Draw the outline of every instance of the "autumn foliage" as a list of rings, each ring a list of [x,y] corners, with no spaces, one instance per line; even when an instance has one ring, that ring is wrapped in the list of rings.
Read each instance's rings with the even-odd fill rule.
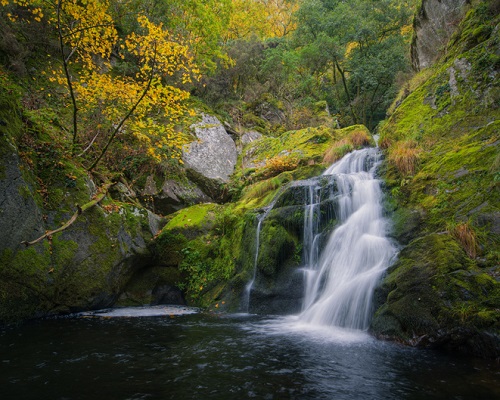
[[[251,37],[256,36],[260,38],[282,37],[293,31],[296,27],[294,19],[294,14],[298,8],[298,0],[233,0],[232,5],[233,9],[226,35],[226,40],[231,40]]]
[[[23,17],[25,23],[45,24],[50,27],[59,44],[59,54],[57,59],[47,54],[47,68],[43,73],[48,81],[67,89],[57,94],[72,111],[66,131],[70,133],[74,155],[84,156],[90,162],[89,169],[94,168],[116,138],[121,136],[133,138],[150,156],[159,161],[166,156],[177,158],[182,141],[178,139],[174,126],[187,111],[186,102],[190,94],[183,86],[198,78],[199,73],[187,43],[172,34],[161,23],[154,23],[144,13],[137,16],[137,30],[123,36],[117,31],[109,0],[54,0],[50,1],[0,0],[0,4],[6,8],[21,7],[29,11],[20,17],[10,11],[7,15],[13,23]]]

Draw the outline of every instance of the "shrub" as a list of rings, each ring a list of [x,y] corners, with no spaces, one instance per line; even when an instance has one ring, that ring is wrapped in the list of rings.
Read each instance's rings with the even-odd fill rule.
[[[269,178],[277,175],[283,172],[288,171],[295,170],[298,166],[300,161],[298,156],[294,155],[279,155],[266,160],[266,165],[258,171],[258,175],[264,178]]]

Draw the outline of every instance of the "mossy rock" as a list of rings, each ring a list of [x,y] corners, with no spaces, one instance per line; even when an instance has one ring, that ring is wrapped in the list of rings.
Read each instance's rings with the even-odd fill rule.
[[[181,233],[186,237],[190,239],[194,238],[201,234],[205,233],[211,230],[214,226],[216,216],[222,207],[218,205],[210,203],[199,204],[181,210],[169,216],[168,222],[162,230],[162,232]]]
[[[372,323],[372,330],[378,336],[415,345],[451,346],[451,340],[466,342],[466,337],[458,335],[475,335],[479,332],[488,332],[498,335],[500,331],[500,320],[498,312],[491,312],[500,306],[500,283],[476,267],[453,238],[445,234],[431,234],[411,242],[400,254],[398,260],[390,269],[382,284],[380,291],[376,297],[385,300],[384,304],[379,306]],[[500,354],[500,335],[495,352]],[[477,344],[471,344],[470,353]]]
[[[381,335],[415,344],[438,345],[483,356],[486,347],[493,356],[498,353],[498,312],[500,301],[498,293],[500,230],[500,197],[498,171],[500,156],[498,131],[500,127],[498,55],[500,50],[498,2],[474,2],[455,33],[442,60],[416,75],[405,87],[390,111],[390,117],[380,125],[381,143],[388,155],[381,170],[392,199],[385,205],[393,220],[393,236],[407,247],[400,253],[400,258],[389,272],[376,296],[384,305],[379,308],[373,322],[373,329]],[[415,168],[410,174],[391,157],[403,148],[416,149]],[[467,236],[458,234],[457,227],[465,229]]]
[[[300,254],[297,258],[296,249],[297,251],[297,239],[292,236],[285,228],[272,219],[264,221],[260,235],[260,241],[259,254],[257,263],[257,267],[260,272],[267,277],[275,277],[281,269],[291,265],[300,263]]]
[[[181,281],[181,273],[177,267],[166,267],[148,266],[134,273],[120,295],[114,306],[132,306],[166,304],[186,304],[184,297],[180,289],[175,286]]]
[[[120,206],[118,211],[107,214],[97,206],[82,214],[70,228],[54,235],[50,241],[45,241],[31,247],[12,249],[4,249],[0,257],[0,276],[3,284],[0,290],[0,322],[9,322],[46,315],[101,308],[112,306],[132,275],[150,261],[150,255],[146,244],[151,237],[147,223],[147,214],[134,207],[128,206]],[[10,308],[13,303],[18,305],[16,309]]]

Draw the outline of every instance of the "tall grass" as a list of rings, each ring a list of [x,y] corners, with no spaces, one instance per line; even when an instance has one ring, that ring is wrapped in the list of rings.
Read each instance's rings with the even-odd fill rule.
[[[473,259],[476,258],[479,248],[476,234],[472,228],[469,223],[462,223],[455,225],[449,225],[448,229],[450,233],[461,245],[469,257]]]
[[[322,161],[326,164],[331,164],[341,159],[344,155],[348,153],[354,149],[351,143],[349,143],[347,139],[343,139],[336,143],[331,147],[327,150]]]
[[[365,146],[370,144],[370,138],[367,133],[366,131],[360,130],[354,130],[354,131],[350,133],[348,139],[351,144],[356,148],[358,148],[362,146]]]
[[[400,141],[394,144],[389,150],[388,161],[397,168],[401,175],[405,176],[414,175],[417,169],[422,150],[414,140],[406,140],[404,141]]]

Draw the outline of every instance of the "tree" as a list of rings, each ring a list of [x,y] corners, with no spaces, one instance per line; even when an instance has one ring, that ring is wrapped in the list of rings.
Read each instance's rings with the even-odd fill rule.
[[[70,118],[72,127],[61,132],[69,132],[68,139],[71,143],[73,161],[77,164],[83,161],[89,171],[93,171],[117,138],[132,138],[143,145],[150,157],[158,159],[174,152],[165,150],[181,147],[173,126],[186,111],[185,101],[189,96],[189,92],[181,87],[199,75],[189,48],[179,37],[174,37],[161,23],[152,23],[145,14],[137,17],[138,30],[121,36],[116,28],[109,0],[97,0],[0,0],[0,5],[7,9],[7,17],[14,23],[42,24],[49,27],[58,44],[57,60],[53,60],[52,54],[48,53],[45,62],[47,79],[67,90],[59,94],[64,104],[72,110]],[[97,196],[81,206],[61,228],[48,232],[32,242],[24,242],[28,247],[70,226],[82,212],[101,202],[112,183],[108,175],[95,174],[102,182]]]
[[[383,116],[384,111],[394,94],[394,79],[398,72],[407,70],[406,48],[409,38],[405,29],[410,20],[413,2],[404,0],[383,0],[379,1],[367,0],[303,0],[297,14],[297,29],[294,36],[295,47],[301,54],[304,64],[322,82],[332,110],[340,113],[342,119],[348,123],[363,123],[372,128]],[[341,111],[346,108],[348,109],[349,119]]]
[[[72,109],[72,146],[74,155],[78,147],[84,150],[79,155],[89,154],[92,158],[88,170],[94,169],[117,136],[126,131],[144,143],[150,155],[159,159],[166,148],[180,146],[175,140],[174,124],[186,111],[185,101],[189,96],[188,92],[180,87],[199,75],[188,46],[177,37],[173,37],[161,22],[155,25],[144,14],[137,17],[138,30],[120,37],[115,25],[109,0],[56,0],[40,1],[12,0],[12,4],[28,9],[32,23],[46,23],[53,28],[59,43],[59,62],[48,61],[50,80],[66,86],[67,90],[66,96]],[[86,132],[79,132],[81,124],[87,128]],[[1,0],[4,7],[9,5],[8,0]],[[91,123],[96,120],[100,121],[97,125]]]
[[[231,0],[171,0],[167,1],[149,0],[124,0],[113,4],[114,14],[124,34],[130,33],[139,28],[134,15],[141,14],[146,15],[150,21],[164,26],[174,35],[182,40],[188,46],[196,64],[202,73],[212,73],[217,66],[217,62],[221,60],[226,61],[227,57],[221,44],[223,37],[227,30],[232,9]]]
[[[248,39],[255,35],[261,39],[276,37],[282,37],[292,32],[295,28],[294,14],[298,7],[298,0],[232,0],[232,11],[226,35],[226,40]]]

